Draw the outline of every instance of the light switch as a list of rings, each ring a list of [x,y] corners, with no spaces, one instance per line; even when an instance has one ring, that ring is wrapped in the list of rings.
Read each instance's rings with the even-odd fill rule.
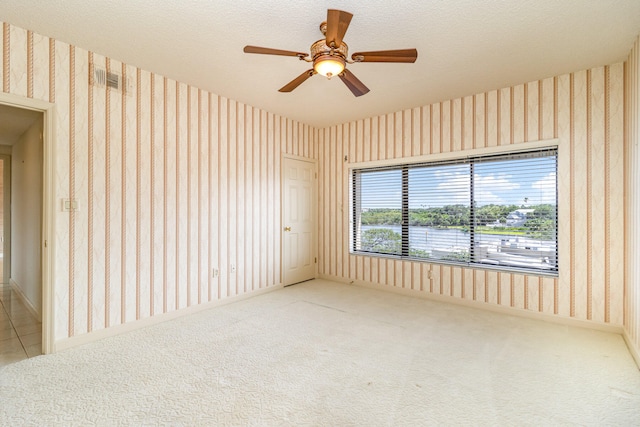
[[[66,212],[77,211],[78,211],[78,203],[77,199],[63,199],[62,202],[62,211]]]

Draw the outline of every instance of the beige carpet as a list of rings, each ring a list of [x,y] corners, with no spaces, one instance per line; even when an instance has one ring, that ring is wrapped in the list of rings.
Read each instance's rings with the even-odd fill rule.
[[[267,425],[389,426],[410,425],[640,425],[640,374],[620,335],[556,325],[324,281],[316,280],[53,355],[36,357],[0,369],[0,425]]]

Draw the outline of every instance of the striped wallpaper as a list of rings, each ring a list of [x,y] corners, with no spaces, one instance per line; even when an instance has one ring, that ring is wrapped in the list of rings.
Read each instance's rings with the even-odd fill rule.
[[[0,80],[4,92],[56,103],[56,199],[76,198],[80,208],[75,213],[55,212],[56,248],[54,289],[55,341],[203,303],[246,293],[280,283],[280,155],[286,153],[319,160],[319,275],[340,281],[368,283],[517,309],[622,326],[639,343],[638,288],[629,288],[624,318],[625,278],[625,126],[624,122],[625,76],[636,85],[635,110],[637,115],[638,43],[634,50],[636,65],[615,64],[339,125],[320,130],[5,23],[2,27],[2,62]],[[559,224],[560,276],[553,278],[352,255],[348,254],[348,164],[514,144],[557,138],[559,142]],[[125,94],[89,83],[94,65],[118,72],[131,81]]]
[[[629,345],[634,349],[637,362],[640,366],[640,150],[638,146],[640,142],[640,37],[638,37],[628,59],[626,68],[627,86],[627,118],[628,146],[626,155],[628,175],[628,220],[627,247],[626,307],[624,326]]]
[[[330,127],[319,132],[320,220],[319,226],[320,276],[331,279],[405,289],[483,303],[620,326],[623,322],[625,232],[624,219],[624,65],[620,63],[578,72]],[[349,208],[348,168],[350,162],[363,162],[468,150],[476,148],[513,145],[555,138],[559,140],[559,278],[553,278],[365,256],[354,256],[349,253]]]
[[[55,212],[56,246],[54,289],[55,341],[164,313],[249,292],[281,283],[280,258],[280,155],[286,153],[312,158],[317,156],[316,131],[311,127],[117,61],[4,23],[2,27],[2,62],[0,78],[4,92],[56,103],[56,199],[76,198],[80,209],[75,212]],[[93,66],[120,73],[131,81],[128,94],[91,84]],[[219,269],[219,276],[213,277],[213,269]],[[230,272],[232,263],[237,271]]]

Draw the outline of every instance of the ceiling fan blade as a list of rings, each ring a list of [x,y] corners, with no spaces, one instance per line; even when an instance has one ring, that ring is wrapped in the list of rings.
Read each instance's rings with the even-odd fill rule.
[[[327,15],[326,42],[329,47],[339,47],[346,32],[353,16],[351,13],[339,10],[329,9]]]
[[[275,55],[288,56],[305,57],[309,54],[305,53],[283,50],[267,48],[255,46],[245,46],[243,50],[246,53],[262,54]]]
[[[301,84],[316,73],[314,69],[311,69],[304,72],[293,80],[281,88],[278,92],[290,92],[297,88]]]
[[[357,62],[384,62],[407,63],[415,63],[418,54],[416,49],[403,49],[401,50],[373,51],[367,52],[357,52],[352,55],[352,59]]]
[[[355,75],[345,68],[339,76],[342,81],[351,91],[356,97],[362,96],[370,91]]]

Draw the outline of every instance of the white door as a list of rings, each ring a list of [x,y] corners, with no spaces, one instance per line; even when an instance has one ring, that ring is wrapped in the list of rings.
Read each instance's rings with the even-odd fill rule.
[[[303,160],[285,157],[283,161],[283,215],[282,222],[283,260],[284,286],[315,278],[316,246],[315,242],[316,220],[316,199],[315,195],[316,189],[315,163]]]

